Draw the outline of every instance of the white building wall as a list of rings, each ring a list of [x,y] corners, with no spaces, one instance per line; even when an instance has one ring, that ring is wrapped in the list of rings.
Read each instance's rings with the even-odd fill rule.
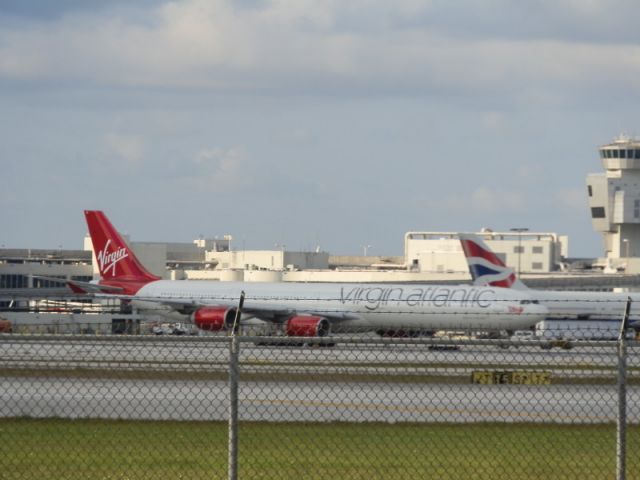
[[[486,233],[482,232],[475,234],[483,237],[490,248],[509,266],[522,273],[544,273],[556,270],[560,260],[561,244],[562,237],[549,233],[525,232],[519,241],[515,232],[496,232]],[[420,272],[449,273],[467,272],[468,268],[461,245],[456,232],[408,232],[405,236],[406,259],[409,269]]]
[[[217,252],[207,252],[205,257],[207,261],[218,261],[217,269],[269,270],[302,269],[313,269],[328,268],[329,253],[325,252],[290,252],[279,250],[270,250],[262,251],[249,250],[245,251]]]
[[[217,252],[207,252],[205,256],[206,260],[211,262],[215,261],[219,262],[216,268],[224,270],[229,269],[260,270],[258,269],[275,270],[280,270],[284,269],[284,252],[279,250],[251,251],[245,251]]]

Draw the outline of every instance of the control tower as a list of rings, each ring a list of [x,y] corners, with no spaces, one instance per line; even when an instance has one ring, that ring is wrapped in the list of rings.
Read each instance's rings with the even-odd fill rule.
[[[587,185],[593,228],[603,234],[606,259],[608,265],[618,269],[624,269],[628,274],[640,271],[640,255],[640,140],[621,135],[611,143],[599,147],[600,158],[606,173],[592,174],[587,175]]]

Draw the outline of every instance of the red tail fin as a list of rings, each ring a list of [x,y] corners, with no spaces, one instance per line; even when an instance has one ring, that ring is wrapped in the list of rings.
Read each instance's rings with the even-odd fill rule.
[[[102,211],[84,211],[100,273],[103,280],[132,281],[143,284],[160,279],[146,270]]]

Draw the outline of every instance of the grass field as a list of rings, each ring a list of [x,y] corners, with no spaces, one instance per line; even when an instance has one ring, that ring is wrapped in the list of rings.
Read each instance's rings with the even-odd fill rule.
[[[615,425],[567,426],[531,424],[342,424],[300,424],[242,423],[240,429],[239,479],[351,479],[358,480],[430,478],[445,479],[598,479],[615,477]],[[2,419],[0,423],[0,476],[3,480],[26,479],[227,479],[227,424],[220,422],[163,422],[37,419]],[[635,426],[628,429],[628,479],[640,479],[640,427]]]

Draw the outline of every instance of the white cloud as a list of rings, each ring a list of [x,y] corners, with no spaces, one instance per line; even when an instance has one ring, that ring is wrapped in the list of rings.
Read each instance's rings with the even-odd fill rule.
[[[522,198],[520,194],[516,192],[501,192],[484,187],[480,187],[472,192],[471,199],[471,205],[473,210],[484,212],[495,212],[503,210],[510,210],[519,209],[522,205]]]
[[[120,159],[130,165],[137,165],[141,163],[143,156],[143,139],[137,136],[124,134],[111,133],[106,136],[106,142],[108,146],[118,157]]]
[[[313,135],[309,130],[302,127],[297,127],[287,130],[283,130],[278,133],[278,139],[285,143],[295,144],[300,145],[307,144],[314,139]]]
[[[492,131],[499,132],[497,133],[503,132],[508,125],[508,121],[507,116],[502,112],[490,111],[488,112],[484,112],[481,117],[481,122],[483,126]]]
[[[586,187],[584,188],[569,188],[562,190],[557,193],[557,198],[560,206],[567,209],[580,211],[581,214],[586,210],[588,205],[586,191]]]
[[[511,191],[486,187],[478,187],[467,196],[461,196],[449,197],[445,203],[447,208],[457,211],[497,214],[511,212],[517,212],[523,210],[525,203],[525,199],[522,193],[515,191]]]
[[[191,175],[187,176],[187,181],[198,188],[207,191],[228,191],[238,188],[245,188],[251,184],[253,180],[254,170],[247,165],[247,157],[242,148],[234,148],[226,149],[215,147],[200,150],[196,153],[194,161],[195,167]]]
[[[229,0],[187,0],[150,7],[142,21],[139,16],[124,16],[119,10],[81,13],[17,29],[4,28],[0,33],[0,77],[32,80],[85,81],[109,85],[254,89],[388,89],[428,91],[443,89],[463,92],[491,90],[505,95],[542,96],[550,81],[569,89],[593,85],[610,88],[622,86],[635,92],[640,88],[634,80],[640,73],[640,46],[635,43],[560,40],[553,36],[534,38],[453,36],[431,24],[401,22],[382,24],[375,30],[357,29],[353,7],[337,1],[276,0],[258,8],[238,8]],[[438,11],[429,2],[409,1],[387,8],[362,0],[362,16],[375,26],[383,13],[402,20],[426,12],[453,15],[445,9]],[[569,1],[563,9],[583,11]],[[497,12],[500,2],[496,2],[488,12]],[[589,11],[597,8],[598,3],[591,1]],[[500,119],[488,117],[489,124]],[[519,11],[511,7],[511,16]]]
[[[559,191],[561,186],[600,168],[594,146],[609,141],[618,131],[631,128],[635,119],[632,99],[639,93],[640,49],[635,24],[640,5],[619,0],[462,1],[288,0],[192,0],[107,1],[96,7],[68,8],[56,15],[35,15],[16,20],[0,18],[0,124],[7,158],[21,159],[14,170],[5,171],[7,188],[17,199],[32,189],[33,174],[54,162],[68,179],[81,177],[87,202],[129,210],[116,204],[144,194],[156,201],[142,206],[138,216],[155,212],[207,211],[211,204],[228,204],[231,192],[234,209],[244,210],[258,238],[273,229],[272,211],[284,211],[294,201],[300,211],[317,211],[326,216],[313,221],[323,230],[347,232],[338,221],[359,205],[369,206],[349,218],[350,224],[387,225],[381,238],[418,223],[438,231],[476,223],[482,218],[506,225],[560,225],[586,245],[594,235],[584,205],[585,191]],[[118,175],[124,193],[117,198],[101,184],[110,175]],[[201,231],[202,214],[180,219],[186,225],[177,231]],[[55,212],[65,203],[47,190],[52,182],[41,180],[43,196],[59,199],[47,205]],[[333,235],[334,241],[360,245],[353,235]],[[33,215],[41,215],[42,201],[31,195]],[[0,209],[4,221],[16,209]],[[555,152],[563,152],[561,162],[551,161]],[[387,249],[401,245],[389,239]]]
[[[544,166],[538,163],[525,163],[517,165],[515,169],[515,173],[519,179],[524,180],[530,184],[536,182],[543,181],[545,177],[548,173],[545,169]]]

